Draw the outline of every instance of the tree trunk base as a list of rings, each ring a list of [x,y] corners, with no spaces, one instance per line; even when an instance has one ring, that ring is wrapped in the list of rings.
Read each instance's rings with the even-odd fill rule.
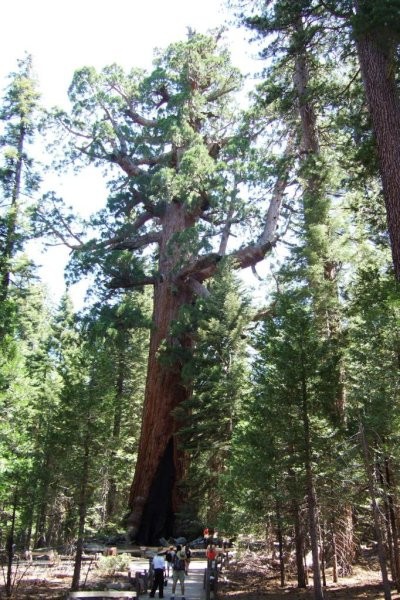
[[[132,536],[137,544],[148,545],[160,545],[160,537],[168,538],[172,536],[174,531],[175,514],[173,509],[172,494],[175,482],[175,476],[173,439],[171,439],[160,462],[155,476],[151,486],[149,495],[144,507],[139,529]],[[129,524],[131,514],[127,516],[126,522]]]

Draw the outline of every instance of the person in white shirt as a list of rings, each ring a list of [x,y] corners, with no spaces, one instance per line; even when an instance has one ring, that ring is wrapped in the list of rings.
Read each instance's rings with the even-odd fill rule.
[[[154,576],[153,583],[149,597],[154,598],[157,587],[159,591],[159,598],[163,598],[164,588],[164,579],[165,567],[164,548],[159,548],[158,553],[154,557],[152,563],[153,564]]]

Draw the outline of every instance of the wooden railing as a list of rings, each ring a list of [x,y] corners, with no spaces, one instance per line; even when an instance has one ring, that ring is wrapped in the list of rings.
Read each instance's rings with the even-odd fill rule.
[[[205,591],[205,600],[215,599],[217,595],[218,581],[218,577],[219,565],[217,560],[209,560],[206,568],[204,572],[204,582],[203,587]]]
[[[128,591],[110,590],[104,591],[100,590],[98,591],[79,591],[69,592],[66,598],[68,600],[77,599],[77,600],[89,598],[93,600],[101,600],[110,598],[119,599],[136,600],[136,591]]]

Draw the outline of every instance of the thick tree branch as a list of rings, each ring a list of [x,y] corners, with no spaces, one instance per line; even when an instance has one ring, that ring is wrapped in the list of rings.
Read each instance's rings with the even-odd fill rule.
[[[223,258],[220,254],[216,253],[211,253],[201,257],[192,263],[183,268],[179,273],[177,279],[185,280],[192,276],[192,275],[196,275],[196,279],[203,281],[207,278],[202,276],[200,280],[198,275],[204,271],[208,271],[211,267],[214,273],[217,263]]]
[[[209,290],[196,279],[191,277],[189,277],[185,282],[186,284],[193,293],[197,296],[204,298],[209,298],[210,294]]]
[[[210,253],[193,262],[180,271],[178,278],[186,280],[190,277],[195,277],[197,281],[202,282],[211,277],[216,272],[217,266],[223,256],[217,253]],[[226,256],[233,260],[234,265],[237,269],[246,268],[255,264],[261,261],[269,250],[275,245],[279,238],[277,237],[267,243],[261,244],[249,245]]]
[[[136,219],[129,227],[130,229],[134,231],[138,231],[145,223],[152,219],[154,215],[151,211],[147,211],[138,215]]]
[[[174,157],[172,151],[158,156],[145,158],[145,157],[135,160],[131,158],[125,153],[119,150],[115,150],[108,155],[109,159],[112,162],[119,165],[126,174],[132,177],[142,175],[146,172],[139,167],[144,166],[152,166],[169,162],[167,161]]]
[[[264,221],[264,228],[257,242],[233,252],[227,256],[233,259],[236,268],[245,268],[253,266],[264,259],[267,252],[272,249],[280,237],[276,235],[278,221],[286,188],[289,180],[289,171],[287,168],[284,174],[276,180],[271,199]],[[217,265],[226,249],[227,238],[225,239],[229,234],[229,218],[220,246],[219,253],[211,253],[196,260],[181,270],[178,277],[184,279],[193,276],[200,282],[204,281],[215,273]],[[285,150],[284,157],[286,159],[291,155],[293,141],[290,139]]]
[[[146,127],[154,127],[158,124],[157,120],[149,119],[146,118],[138,114],[137,112],[130,108],[126,109],[125,114],[131,118],[133,122],[134,122],[139,125]]]
[[[143,247],[149,244],[158,243],[161,241],[161,234],[157,232],[153,232],[145,234],[129,239],[117,238],[113,240],[109,240],[105,241],[103,245],[109,249],[114,250],[135,250]]]
[[[129,176],[134,177],[142,175],[145,173],[140,167],[144,165],[149,166],[157,163],[158,161],[155,159],[143,159],[135,161],[130,158],[124,153],[120,151],[116,150],[109,155],[109,159],[114,163],[119,165],[124,172]]]
[[[120,288],[125,289],[129,289],[146,285],[154,285],[158,279],[155,277],[144,277],[140,279],[136,279],[134,280],[127,277],[123,277],[119,278],[115,277],[106,285],[110,289],[118,289]]]

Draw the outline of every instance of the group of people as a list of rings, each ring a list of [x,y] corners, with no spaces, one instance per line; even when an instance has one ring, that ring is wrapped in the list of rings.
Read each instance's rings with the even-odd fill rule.
[[[171,546],[167,549],[163,547],[159,548],[157,554],[153,557],[152,564],[154,572],[153,584],[149,596],[155,598],[155,593],[158,588],[159,598],[163,598],[166,578],[170,576],[172,570],[172,585],[171,600],[174,600],[176,587],[179,581],[182,596],[182,600],[185,600],[185,576],[188,575],[191,556],[191,552],[188,544],[184,547],[178,545],[175,547]],[[206,551],[206,556],[209,566],[217,559],[218,552],[214,544],[208,544]]]
[[[180,585],[182,600],[185,600],[185,577],[188,573],[191,555],[189,546],[182,547],[181,545],[171,546],[167,549],[160,547],[152,562],[154,574],[153,584],[149,595],[153,599],[158,588],[159,594],[159,598],[163,598],[164,592],[164,584],[165,578],[169,576],[172,569],[172,589],[171,600],[174,600],[175,590],[179,580]]]

